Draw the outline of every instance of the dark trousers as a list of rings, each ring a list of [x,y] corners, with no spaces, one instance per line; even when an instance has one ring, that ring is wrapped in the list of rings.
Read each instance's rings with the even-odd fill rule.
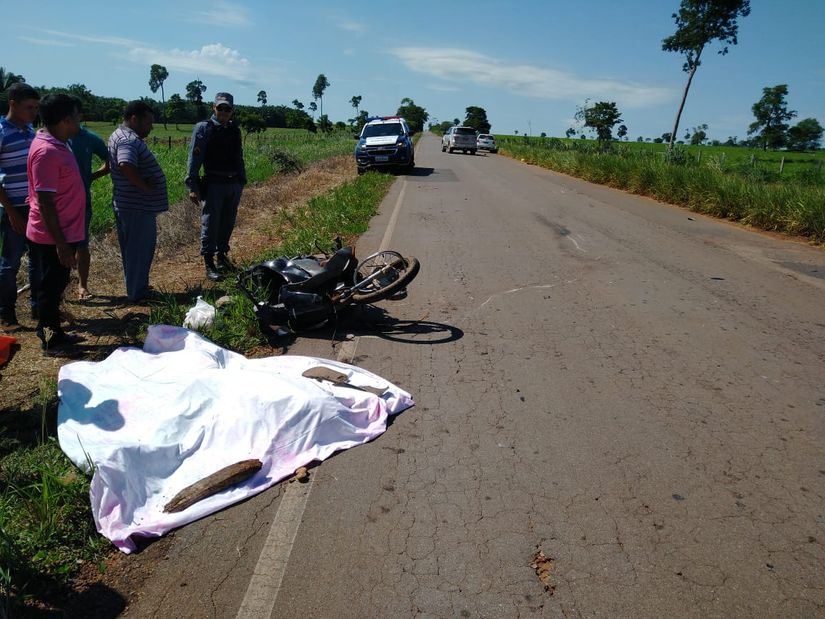
[[[132,301],[137,301],[149,295],[149,275],[156,247],[157,237],[157,227],[156,223],[157,213],[153,212],[134,210],[116,210],[115,214],[116,218],[116,227],[121,253],[127,297]]]
[[[233,182],[213,181],[210,177],[204,198],[201,219],[201,255],[213,255],[217,253],[225,254],[229,252],[229,241],[235,225],[238,207],[241,197],[243,187],[240,182]]]
[[[60,315],[59,308],[63,293],[68,284],[70,277],[70,269],[61,264],[55,246],[31,242],[31,255],[41,275],[40,284],[37,293],[37,303],[39,314],[37,333],[40,338],[45,341],[46,334],[45,330],[50,329],[53,335],[61,335],[63,332],[60,325]],[[73,250],[76,244],[70,244]]]
[[[0,251],[0,316],[10,316],[15,313],[17,296],[17,276],[23,255],[29,249],[29,268],[28,272],[30,287],[30,301],[32,309],[37,307],[37,292],[40,275],[32,256],[31,243],[26,239],[25,234],[19,234],[12,229],[5,209],[2,209],[2,216],[0,216],[0,242],[2,242],[2,251]],[[29,209],[28,205],[15,208],[27,218]]]

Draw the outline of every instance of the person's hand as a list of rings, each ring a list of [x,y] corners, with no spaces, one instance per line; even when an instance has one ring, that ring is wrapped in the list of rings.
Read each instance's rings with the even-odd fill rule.
[[[61,264],[65,267],[70,269],[76,266],[76,254],[67,244],[63,243],[56,246],[58,257]]]
[[[11,228],[17,233],[23,235],[25,234],[27,221],[25,217],[24,218],[14,206],[10,208],[6,208],[5,211],[8,217]]]
[[[199,206],[201,201],[199,193],[196,191],[190,191],[189,193],[189,197],[190,201],[197,206]]]

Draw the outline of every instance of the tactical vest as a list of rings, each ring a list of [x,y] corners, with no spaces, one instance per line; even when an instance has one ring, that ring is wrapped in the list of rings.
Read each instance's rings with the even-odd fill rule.
[[[240,174],[242,167],[242,149],[241,134],[237,125],[231,121],[225,126],[217,125],[209,121],[210,126],[208,131],[204,156],[204,171],[207,176],[211,174],[225,176]]]

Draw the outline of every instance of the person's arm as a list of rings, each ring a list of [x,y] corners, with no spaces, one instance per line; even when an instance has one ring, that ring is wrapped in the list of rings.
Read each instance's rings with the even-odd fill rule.
[[[105,159],[103,165],[97,170],[92,173],[91,177],[91,181],[93,181],[104,176],[108,175],[110,172],[110,167],[108,159]]]
[[[142,179],[139,174],[137,167],[132,164],[124,162],[117,163],[119,169],[130,183],[143,193],[151,193],[155,188]]]
[[[37,198],[41,216],[46,227],[55,242],[56,250],[61,264],[67,268],[73,268],[76,264],[75,253],[66,241],[59,223],[53,192],[41,191],[37,191]]]
[[[110,173],[109,156],[108,148],[101,138],[92,133],[95,139],[93,141],[93,152],[104,162],[102,166],[92,173],[91,178],[91,182]]]
[[[26,226],[26,219],[20,214],[18,210],[13,204],[2,186],[0,186],[0,204],[4,206],[4,211],[8,217],[11,228],[19,234],[25,234]]]
[[[197,123],[193,129],[189,147],[187,163],[187,175],[184,181],[185,185],[189,191],[189,198],[195,205],[199,205],[201,199],[198,174],[203,162],[206,144],[206,127],[205,123]]]

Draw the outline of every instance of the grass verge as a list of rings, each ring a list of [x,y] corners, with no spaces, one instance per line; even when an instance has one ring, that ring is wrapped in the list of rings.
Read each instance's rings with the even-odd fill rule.
[[[819,183],[775,182],[730,173],[715,165],[696,165],[684,157],[672,163],[660,157],[647,157],[621,151],[604,153],[561,145],[555,147],[541,142],[510,139],[501,144],[501,153],[526,162],[588,180],[689,208],[695,211],[740,222],[764,229],[808,237],[816,242],[825,243],[825,186]]]
[[[41,383],[36,403],[29,411],[3,411],[0,428],[0,618],[13,615],[12,599],[19,608],[26,603],[41,603],[66,598],[71,590],[71,580],[83,565],[91,562],[103,569],[102,559],[112,550],[109,542],[97,533],[90,511],[89,478],[77,469],[62,452],[56,439],[57,411],[56,385],[53,380]],[[278,211],[272,224],[282,242],[261,254],[260,259],[283,254],[313,253],[316,241],[326,244],[337,235],[349,239],[365,231],[395,177],[389,175],[370,172],[295,209]],[[266,343],[257,326],[250,302],[235,291],[231,280],[225,286],[204,291],[194,289],[166,297],[151,308],[149,323],[182,324],[184,315],[199,293],[213,304],[220,296],[229,295],[229,301],[222,307],[214,324],[203,332],[204,336],[229,349],[244,352]]]

